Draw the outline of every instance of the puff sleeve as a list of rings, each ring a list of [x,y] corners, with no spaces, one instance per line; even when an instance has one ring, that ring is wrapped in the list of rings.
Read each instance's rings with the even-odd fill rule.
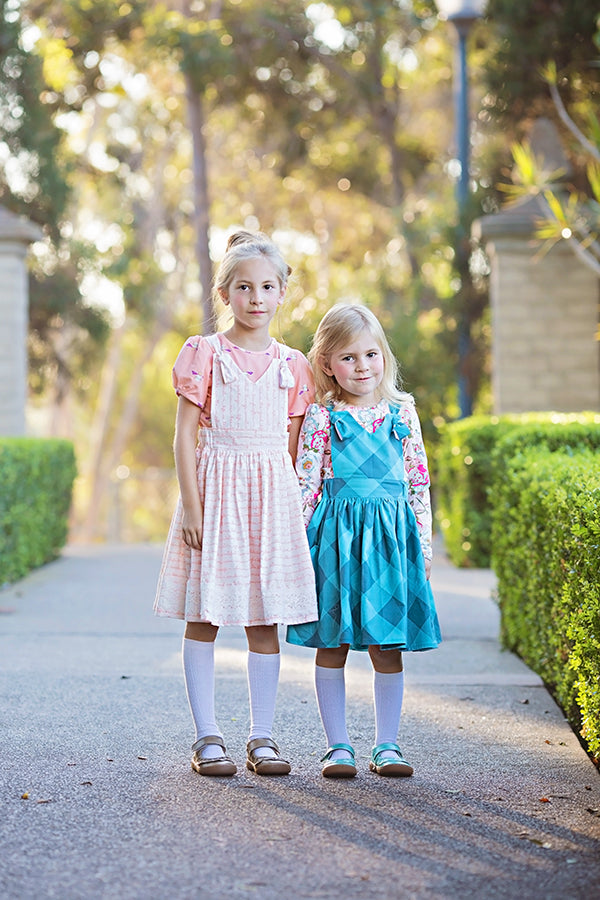
[[[314,381],[312,371],[307,359],[300,351],[294,350],[287,353],[286,358],[294,380],[294,386],[288,391],[288,413],[289,417],[304,416],[309,405],[314,402]]]
[[[206,339],[201,336],[197,335],[188,338],[181,349],[175,362],[172,372],[172,378],[173,386],[178,396],[182,396],[202,409],[206,406],[212,384],[212,369],[213,351]]]

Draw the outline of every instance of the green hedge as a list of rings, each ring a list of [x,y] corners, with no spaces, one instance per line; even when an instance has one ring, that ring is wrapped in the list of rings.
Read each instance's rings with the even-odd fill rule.
[[[495,486],[492,522],[493,566],[497,576],[503,642],[540,675],[553,693],[572,725],[587,740],[590,753],[600,760],[600,456],[589,450],[576,453],[551,452],[548,448],[534,448],[504,460],[502,478]]]
[[[55,439],[11,438],[0,438],[0,585],[23,577],[28,571],[56,557],[65,543],[68,532],[68,518],[76,469],[73,447],[69,442]]]
[[[477,416],[445,424],[440,430],[440,439],[434,458],[435,513],[437,526],[444,539],[445,547],[450,558],[458,566],[489,567],[491,558],[491,491],[494,480],[502,477],[503,466],[512,454],[528,446],[543,444],[553,449],[570,447],[576,449],[583,447],[600,448],[600,414],[590,412],[577,414],[533,413],[497,417]]]

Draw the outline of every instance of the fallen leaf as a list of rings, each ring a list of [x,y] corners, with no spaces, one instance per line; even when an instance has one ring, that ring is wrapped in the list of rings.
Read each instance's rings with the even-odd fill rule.
[[[148,758],[149,757],[139,755],[137,758],[140,760],[147,760]]]
[[[52,802],[52,799],[50,798],[46,798],[48,799],[39,799],[35,802],[38,804],[47,804]]]
[[[550,799],[546,797],[541,797],[540,799],[539,797],[539,802],[546,803],[550,803]]]
[[[112,762],[115,760],[112,758],[106,757],[106,761]]]
[[[29,794],[28,792],[24,792],[21,796],[21,799],[25,800],[29,799]]]
[[[600,817],[600,809],[591,807],[586,808],[586,810],[591,814],[596,817]]]
[[[82,785],[92,785],[92,782],[90,781],[85,781],[80,783]]]
[[[78,764],[74,762],[69,762],[68,764],[67,762],[67,767],[74,767]]]
[[[552,741],[551,741],[547,739],[545,741],[546,744],[551,745],[552,745]]]
[[[526,698],[526,699],[520,701],[521,704],[525,705],[529,704],[530,700]]]

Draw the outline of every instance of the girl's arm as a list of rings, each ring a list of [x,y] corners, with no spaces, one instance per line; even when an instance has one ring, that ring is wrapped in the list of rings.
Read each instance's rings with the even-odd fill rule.
[[[298,454],[296,462],[296,471],[299,481],[302,499],[302,507],[305,525],[309,523],[315,508],[321,496],[322,484],[325,477],[331,477],[331,462],[329,437],[330,425],[329,415],[327,409],[317,404],[313,404],[308,407],[301,429],[298,444]]]
[[[432,548],[432,517],[430,495],[430,481],[427,458],[423,442],[419,418],[413,403],[408,403],[405,407],[404,421],[410,429],[410,435],[404,440],[404,455],[409,491],[409,502],[416,518],[428,579],[430,574],[433,553]]]
[[[196,447],[201,409],[195,404],[180,395],[178,402],[174,446],[175,465],[183,507],[182,531],[184,542],[193,549],[200,550],[202,545],[203,511],[198,488],[196,469]]]
[[[304,416],[291,416],[288,432],[289,438],[289,452],[292,458],[293,465],[295,466],[296,464],[299,437],[303,421],[304,421]]]

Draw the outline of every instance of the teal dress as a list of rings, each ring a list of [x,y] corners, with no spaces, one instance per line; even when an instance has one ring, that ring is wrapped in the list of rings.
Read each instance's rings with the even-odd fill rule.
[[[324,479],[321,498],[310,521],[307,532],[316,579],[319,621],[291,626],[287,629],[287,642],[309,647],[334,648],[347,643],[354,650],[365,650],[371,645],[406,651],[420,651],[434,648],[442,641],[431,587],[427,579],[416,519],[409,502],[403,454],[402,439],[410,434],[397,409],[392,409],[374,433],[363,428],[348,411],[330,409],[333,478]]]

